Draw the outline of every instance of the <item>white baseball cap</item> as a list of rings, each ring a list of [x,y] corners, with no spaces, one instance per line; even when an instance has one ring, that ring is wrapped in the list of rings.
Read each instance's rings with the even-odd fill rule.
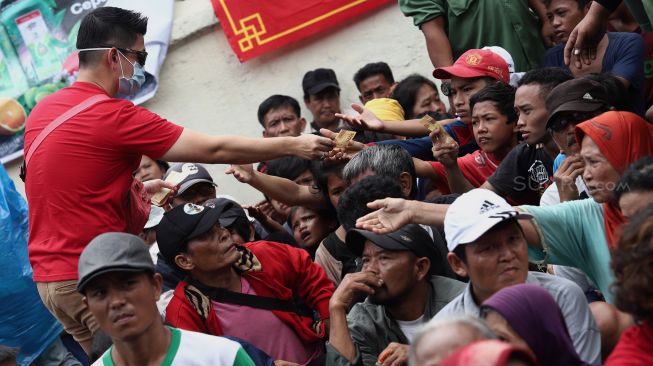
[[[489,190],[480,189],[474,189],[462,195],[453,202],[448,209],[445,217],[444,224],[445,235],[449,252],[453,251],[458,245],[471,243],[476,240],[499,223],[511,219],[531,219],[532,215],[522,212],[516,210],[501,197]]]
[[[505,60],[508,65],[508,69],[511,74],[515,72],[514,60],[510,53],[505,49],[499,46],[487,46],[482,48],[482,49],[491,51],[499,55],[500,56]]]

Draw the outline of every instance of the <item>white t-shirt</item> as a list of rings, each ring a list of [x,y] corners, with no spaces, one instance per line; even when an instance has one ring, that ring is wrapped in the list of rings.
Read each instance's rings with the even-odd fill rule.
[[[182,365],[189,366],[211,365],[216,366],[254,366],[253,361],[240,345],[239,343],[225,338],[168,327],[172,333],[171,343],[166,356],[160,366]],[[115,366],[111,354],[113,347],[111,347],[91,366]]]
[[[417,319],[412,321],[401,321],[397,320],[398,325],[408,340],[409,343],[412,343],[414,337],[417,332],[422,326],[424,323],[424,314]]]

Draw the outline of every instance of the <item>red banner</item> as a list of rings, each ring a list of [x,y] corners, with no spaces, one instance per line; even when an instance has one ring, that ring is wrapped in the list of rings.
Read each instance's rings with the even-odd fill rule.
[[[351,19],[371,10],[396,1],[390,0],[241,0],[212,0],[213,7],[231,46],[240,61],[244,62],[283,46],[310,36]]]

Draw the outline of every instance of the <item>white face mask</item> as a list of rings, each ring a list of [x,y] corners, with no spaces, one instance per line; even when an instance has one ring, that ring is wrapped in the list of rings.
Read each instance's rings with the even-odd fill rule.
[[[121,51],[117,50],[120,56],[129,62],[133,67],[133,72],[130,78],[125,76],[122,61],[119,60],[121,71],[121,76],[119,79],[119,86],[118,93],[125,95],[135,95],[140,89],[145,82],[146,78],[142,65],[137,62],[132,63]],[[77,50],[80,52],[85,51],[90,51],[109,50],[112,48],[89,48]]]

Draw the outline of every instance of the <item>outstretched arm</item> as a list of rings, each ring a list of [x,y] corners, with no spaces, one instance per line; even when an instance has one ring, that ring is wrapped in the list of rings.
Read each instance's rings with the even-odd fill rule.
[[[386,198],[368,203],[368,207],[377,210],[358,219],[355,225],[359,228],[372,231],[378,234],[384,234],[393,232],[410,223],[432,226],[443,227],[446,213],[450,205],[444,204],[437,204],[414,201],[396,198]],[[541,248],[541,240],[540,236],[531,220],[526,219],[519,222],[524,232],[526,241],[531,245],[537,248]],[[521,211],[521,209],[516,208],[515,209]]]
[[[254,170],[251,164],[245,165],[233,165],[224,172],[227,174],[231,174],[242,183],[248,184],[271,198],[282,202],[292,206],[303,206],[315,209],[322,209],[326,207],[326,203],[321,193],[313,191],[311,187],[300,185],[292,181],[285,178],[268,175]]]
[[[373,131],[380,132],[402,136],[413,137],[420,137],[425,136],[430,132],[427,128],[423,126],[419,119],[400,121],[382,121],[369,110],[360,105],[354,103],[350,106],[359,114],[355,116],[350,116],[342,114],[335,114],[341,119],[353,127]],[[444,120],[450,122],[454,120]]]
[[[195,162],[219,164],[217,163],[245,164],[268,160],[290,155],[294,155],[306,159],[317,159],[322,157],[335,146],[334,142],[327,138],[310,134],[294,137],[250,138],[238,136],[212,136],[184,129],[177,141],[161,158],[167,161]]]

